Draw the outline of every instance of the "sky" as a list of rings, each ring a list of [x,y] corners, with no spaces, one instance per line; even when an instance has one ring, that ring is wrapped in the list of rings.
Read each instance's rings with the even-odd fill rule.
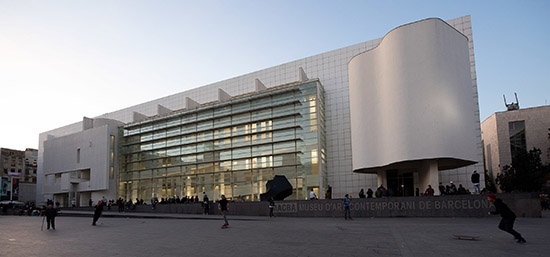
[[[36,1],[22,0],[16,1],[0,0],[0,147],[21,150],[38,147],[40,133],[80,121],[84,116],[93,117],[205,85],[358,43],[382,37],[395,27],[426,18],[436,17],[446,20],[471,14],[481,122],[497,111],[505,111],[503,95],[507,97],[508,103],[515,101],[514,92],[518,95],[521,108],[550,105],[550,87],[548,80],[550,69],[550,18],[550,1],[520,0],[515,1],[441,0],[376,1],[372,0],[355,1],[295,0],[265,1],[246,0],[220,1],[109,1],[105,0],[85,1]]]

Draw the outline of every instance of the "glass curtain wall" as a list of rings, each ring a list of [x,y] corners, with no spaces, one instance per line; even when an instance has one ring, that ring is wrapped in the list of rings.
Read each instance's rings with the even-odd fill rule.
[[[285,175],[294,188],[293,193],[288,199],[307,199],[309,190],[313,189],[318,193],[326,183],[324,107],[324,93],[321,85],[317,80],[304,83],[279,86],[263,92],[234,97],[230,101],[214,104],[202,105],[197,109],[175,112],[167,116],[152,118],[145,121],[129,124],[123,127],[121,170],[119,177],[119,196],[128,200],[142,199],[149,202],[152,197],[164,198],[201,196],[204,191],[210,199],[219,199],[221,194],[235,201],[257,201],[266,190],[266,183],[276,175]]]

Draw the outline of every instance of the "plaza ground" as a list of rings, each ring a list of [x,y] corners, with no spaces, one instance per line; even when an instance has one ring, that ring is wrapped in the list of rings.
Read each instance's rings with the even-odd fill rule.
[[[110,212],[100,219],[96,227],[91,226],[91,212],[73,212],[67,211],[56,219],[56,230],[41,230],[42,217],[15,216],[0,216],[0,256],[216,256],[439,256],[550,256],[549,232],[550,218],[547,212],[542,218],[518,218],[514,227],[529,241],[524,245],[515,244],[511,236],[497,228],[500,217],[474,218],[359,218],[349,221],[339,218],[308,218],[229,216],[230,229],[221,229],[222,221],[220,216],[179,214],[119,214]],[[479,241],[457,240],[452,234],[461,234],[479,236]]]

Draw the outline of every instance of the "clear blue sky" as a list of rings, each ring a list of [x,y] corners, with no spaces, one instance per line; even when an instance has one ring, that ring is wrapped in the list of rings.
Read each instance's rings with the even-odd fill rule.
[[[447,1],[443,0],[433,1],[327,1],[311,0],[255,1],[251,0],[217,1],[12,1],[0,0],[0,147],[23,150],[28,147],[37,148],[39,133],[79,121],[85,116],[92,117],[211,83],[383,36],[392,29],[403,24],[430,17],[438,17],[446,20],[470,14],[472,21],[481,117],[482,121],[495,112],[505,110],[502,95],[506,94],[509,103],[513,98],[513,93],[517,91],[521,108],[550,104],[550,87],[548,81],[550,54],[550,1]]]

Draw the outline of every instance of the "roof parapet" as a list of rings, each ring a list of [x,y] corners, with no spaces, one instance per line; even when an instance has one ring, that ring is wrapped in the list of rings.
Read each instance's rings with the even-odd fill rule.
[[[90,129],[92,129],[94,124],[94,119],[86,117],[83,117],[82,126],[82,131]]]
[[[148,118],[149,117],[145,115],[134,111],[133,114],[133,122],[136,122],[144,120]]]
[[[172,112],[172,110],[170,110],[170,109],[159,104],[157,106],[157,114],[159,115],[163,115],[168,114]]]
[[[256,92],[260,92],[266,90],[267,90],[267,88],[260,80],[256,78],[255,81],[255,90]]]
[[[232,96],[230,95],[226,92],[220,88],[218,88],[218,101],[222,102],[226,101],[231,100]]]
[[[194,109],[200,106],[200,104],[192,99],[188,97],[186,97],[185,100],[185,108],[188,109]]]
[[[309,80],[303,68],[301,67],[300,66],[298,70],[299,76],[299,81],[304,82]]]

